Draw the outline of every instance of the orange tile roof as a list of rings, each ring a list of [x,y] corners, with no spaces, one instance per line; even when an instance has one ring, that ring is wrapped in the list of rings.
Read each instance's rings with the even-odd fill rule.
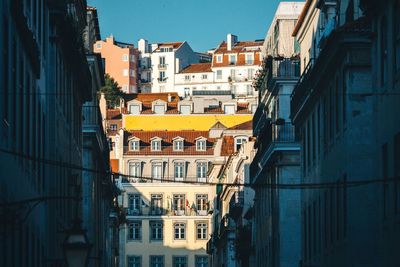
[[[124,154],[129,155],[213,155],[213,147],[215,142],[215,138],[209,138],[209,131],[128,131],[124,132],[124,146],[128,147],[128,139],[132,137],[136,137],[140,139],[140,151],[133,151],[125,150]],[[152,138],[157,137],[162,138],[162,151],[151,151],[150,143]],[[184,140],[184,151],[173,151],[173,139],[177,137],[182,137]],[[203,137],[207,139],[207,147],[205,151],[196,151],[196,138]]]
[[[235,152],[234,143],[234,137],[232,136],[224,136],[222,141],[221,150],[221,156],[227,156],[231,155]]]
[[[245,122],[229,128],[231,130],[252,130],[253,128],[253,121],[251,120],[246,122]]]
[[[212,72],[211,67],[211,63],[200,63],[196,64],[192,64],[188,66],[179,73],[197,73],[208,72]]]
[[[111,169],[112,172],[117,173],[119,172],[119,160],[117,159],[110,159],[110,163]]]
[[[261,51],[261,49],[251,50],[246,50],[247,47],[250,47],[263,46],[263,41],[240,41],[235,43],[230,51],[227,50],[227,44],[224,40],[215,51],[214,54],[222,53],[249,52]]]
[[[125,94],[124,97],[125,103],[134,99],[139,101],[142,102],[151,102],[160,99],[164,101],[168,102],[168,95],[171,95],[171,102],[179,102],[179,97],[177,93],[175,92],[168,92],[164,93],[149,93],[129,94]]]
[[[121,113],[119,109],[107,109],[106,119],[109,120],[117,120],[122,118]]]
[[[160,47],[168,47],[172,46],[175,49],[179,48],[184,42],[166,42],[164,43],[157,43],[158,46],[159,47],[154,50],[156,51],[160,51]]]
[[[306,15],[311,5],[312,1],[313,0],[307,0],[299,17],[296,24],[292,34],[293,37],[297,37],[296,36],[302,25],[304,21]]]

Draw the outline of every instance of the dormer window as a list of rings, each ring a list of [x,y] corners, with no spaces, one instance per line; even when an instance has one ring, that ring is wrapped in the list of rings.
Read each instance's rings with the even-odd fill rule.
[[[134,139],[130,141],[129,142],[129,150],[132,151],[139,151],[140,147],[140,140],[138,139]]]
[[[153,138],[155,139],[151,140],[151,151],[161,151],[161,139],[159,138]]]
[[[128,110],[130,114],[135,115],[139,115],[141,113],[142,109],[142,102],[135,99],[132,100],[128,102],[127,103]],[[130,89],[132,90],[135,88]]]
[[[131,104],[133,105],[129,105],[129,113],[135,115],[139,115],[140,113],[140,107],[139,105],[135,105]]]
[[[184,147],[184,140],[185,139],[178,137],[173,140],[173,151],[183,151]]]
[[[158,100],[153,101],[152,105],[152,109],[155,114],[165,114],[165,113],[167,109],[167,102],[166,102],[162,100],[158,99]]]
[[[235,151],[238,151],[240,148],[242,144],[246,143],[248,139],[246,138],[248,137],[244,137],[243,136],[239,137],[236,137],[235,140]]]
[[[227,114],[235,114],[235,105],[225,105],[224,108],[224,113]]]
[[[235,65],[236,63],[236,55],[229,55],[229,64],[231,65]]]
[[[196,151],[206,151],[206,139],[204,138],[198,138],[200,139],[196,140]]]

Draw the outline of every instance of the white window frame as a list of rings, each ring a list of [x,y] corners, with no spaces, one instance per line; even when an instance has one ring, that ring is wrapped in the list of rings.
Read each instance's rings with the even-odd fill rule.
[[[151,151],[161,151],[162,149],[161,144],[161,140],[159,139],[154,139],[156,140],[151,140]]]
[[[235,105],[231,104],[232,105],[227,104],[225,105],[224,106],[224,113],[227,114],[235,114],[236,110],[235,112]],[[232,112],[232,108],[233,106],[233,110]]]
[[[140,149],[140,140],[138,139],[132,139],[134,140],[130,140],[129,143],[129,151],[139,151]]]
[[[124,77],[128,77],[129,75],[129,69],[123,69],[123,75]]]
[[[178,222],[177,222],[173,224],[174,230],[173,236],[174,234],[174,240],[186,240],[186,223]]]
[[[186,195],[184,194],[173,194],[172,199],[173,203],[172,204],[172,208],[175,212],[176,215],[183,215],[182,211],[183,212],[184,212],[186,207]]]
[[[97,49],[102,49],[102,44],[101,43],[97,43],[96,46]]]
[[[180,105],[180,110],[179,110],[181,114],[191,114],[191,105]],[[182,110],[183,106],[186,110],[187,108],[189,112],[188,113],[184,112],[182,112]]]
[[[236,65],[237,61],[237,55],[235,54],[230,54],[228,57],[229,65]],[[233,61],[231,60],[233,57],[234,59]]]
[[[253,65],[254,63],[254,54],[245,54],[245,64],[248,65]]]
[[[207,240],[208,238],[208,224],[205,222],[197,222],[196,225],[196,240]]]
[[[176,139],[178,140],[174,140],[173,143],[173,151],[183,151],[184,149],[184,140],[182,139]]]
[[[217,63],[222,63],[223,61],[223,56],[221,55],[216,55],[216,59]]]
[[[150,206],[151,211],[152,215],[161,215],[163,210],[163,195],[161,194],[151,194],[150,201],[151,201]]]
[[[178,161],[174,162],[174,179],[177,181],[183,181],[185,178],[185,162],[183,161]]]
[[[221,74],[223,74],[222,71],[223,70],[216,70],[216,78],[217,80],[221,80],[223,75]],[[220,76],[219,74],[220,72]]]
[[[132,104],[130,104],[129,107],[129,113],[135,115],[139,115],[140,113],[140,105]],[[135,108],[137,107],[138,109],[138,113],[136,113],[132,112],[132,108],[136,107]]]
[[[164,228],[163,221],[159,220],[161,221],[150,221],[150,240],[153,241],[162,241],[164,236],[163,229],[164,231]],[[156,231],[155,235],[152,234],[154,234],[153,230],[156,229]]]
[[[242,145],[247,142],[248,142],[248,138],[244,136],[239,136],[235,137],[234,141],[235,147],[235,151],[239,150],[241,145]],[[239,147],[237,146],[240,145]]]
[[[173,267],[184,267],[182,266],[187,267],[188,265],[188,257],[186,256],[173,256]],[[178,259],[185,259],[183,261],[179,260],[179,262],[178,263]]]
[[[128,197],[128,214],[135,214],[139,215],[141,211],[141,201],[142,199],[140,194],[133,193],[129,193],[127,197]]]
[[[137,255],[127,255],[127,267],[141,267],[142,265],[142,257]],[[136,261],[137,260],[139,261]]]
[[[130,62],[135,63],[136,59],[135,60],[135,55],[130,55],[129,58]]]
[[[209,267],[209,259],[207,255],[195,255],[195,267]]]
[[[189,75],[185,75],[184,78],[185,81],[190,81],[191,80],[191,76]]]
[[[204,161],[199,161],[197,162],[196,163],[196,173],[197,181],[200,182],[206,182],[207,179],[208,163]]]
[[[141,241],[142,239],[142,225],[141,221],[131,221],[128,223],[127,240],[130,241]],[[131,234],[132,232],[132,236]]]
[[[208,79],[208,75],[206,74],[202,74],[202,80],[204,80]]]
[[[199,139],[197,140],[196,141],[196,151],[206,151],[207,147],[207,140],[205,139]]]
[[[117,130],[117,124],[110,124],[110,130],[115,131]]]
[[[206,194],[196,194],[196,207],[198,215],[207,215],[208,207],[208,195]]]
[[[136,78],[136,74],[134,69],[129,69],[129,76],[134,78],[135,76]]]
[[[123,54],[122,57],[122,61],[127,62],[129,61],[129,55],[127,54]]]
[[[156,162],[152,162],[151,167],[151,177],[157,180],[154,182],[160,182],[163,176],[163,162],[158,161]],[[160,171],[160,173],[156,173],[156,171],[154,171],[159,169]]]
[[[165,256],[163,255],[150,255],[150,267],[164,267],[165,265]],[[162,260],[159,261],[157,260],[156,262],[152,259],[157,258]]]

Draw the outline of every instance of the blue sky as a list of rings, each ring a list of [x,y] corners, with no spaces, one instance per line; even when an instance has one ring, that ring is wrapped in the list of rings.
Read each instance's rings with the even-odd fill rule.
[[[225,38],[227,33],[232,33],[238,35],[239,40],[251,40],[264,38],[280,0],[88,0],[88,5],[95,6],[98,10],[101,34],[103,39],[111,34],[119,41],[133,43],[137,46],[137,42],[141,37],[152,42],[187,41],[195,51],[203,52],[218,45]]]

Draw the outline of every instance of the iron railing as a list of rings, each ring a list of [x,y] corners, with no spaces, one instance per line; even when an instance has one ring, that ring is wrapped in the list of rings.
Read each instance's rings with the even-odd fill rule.
[[[124,207],[126,216],[162,216],[166,215],[171,216],[199,216],[203,217],[209,215],[209,210],[198,210],[194,207],[185,207],[181,209],[176,208],[172,206],[173,207],[162,208],[164,207],[142,207],[139,209],[132,209],[128,207]]]
[[[308,63],[299,79],[297,84],[292,93],[291,98],[291,117],[298,112],[302,103],[303,103],[307,95],[310,90],[309,86],[309,81],[310,75],[312,71],[315,60],[311,58]]]
[[[122,183],[169,183],[173,182],[192,183],[199,183],[199,184],[203,183],[207,183],[208,178],[204,177],[187,177],[179,178],[166,176],[158,177],[144,176],[140,177],[136,177],[130,176],[132,177],[122,177],[121,180]]]

